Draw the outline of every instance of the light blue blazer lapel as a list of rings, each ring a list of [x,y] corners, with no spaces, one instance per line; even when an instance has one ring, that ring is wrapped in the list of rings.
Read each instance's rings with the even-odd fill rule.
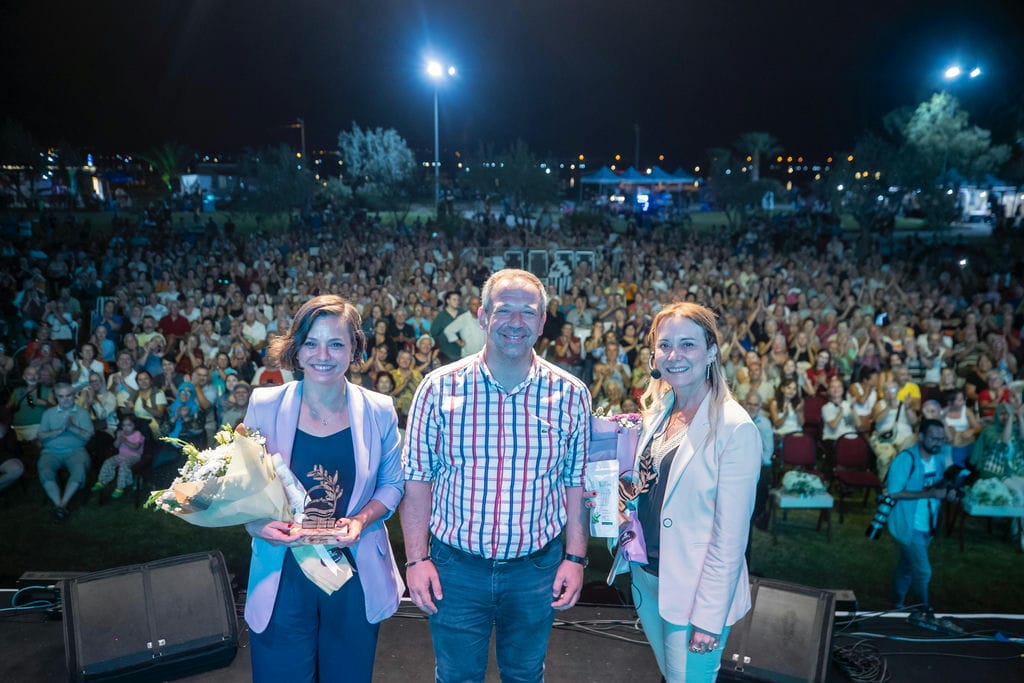
[[[374,438],[372,408],[367,401],[362,389],[349,383],[348,388],[348,409],[354,453],[355,477],[346,515],[350,515],[362,508],[366,504],[365,493],[369,479],[373,449],[379,449],[380,438]]]
[[[709,407],[710,391],[702,402],[690,425],[687,435],[680,444],[675,454],[666,484],[664,501],[667,502],[678,484],[683,472],[692,459],[697,450],[706,447],[705,442],[710,431],[709,416]]]
[[[304,383],[300,381],[287,385],[275,419],[275,433],[276,439],[275,448],[280,453],[285,464],[290,464],[301,408],[301,402]]]

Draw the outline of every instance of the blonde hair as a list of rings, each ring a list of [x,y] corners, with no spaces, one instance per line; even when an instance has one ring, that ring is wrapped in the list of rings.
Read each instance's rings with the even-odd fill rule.
[[[715,348],[715,358],[705,369],[710,395],[709,415],[711,427],[710,436],[714,437],[715,427],[721,415],[724,403],[732,397],[721,361],[721,348],[716,321],[716,314],[710,308],[691,302],[676,302],[665,307],[654,316],[648,336],[648,344],[653,352],[661,325],[670,318],[685,318],[697,324],[704,332],[707,349]],[[674,401],[674,395],[670,385],[665,380],[652,378],[640,401],[641,410],[645,417],[657,417],[666,407],[666,401]]]

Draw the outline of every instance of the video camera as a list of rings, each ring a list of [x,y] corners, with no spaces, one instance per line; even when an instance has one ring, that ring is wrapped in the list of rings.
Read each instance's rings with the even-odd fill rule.
[[[956,500],[961,500],[966,492],[965,488],[977,478],[974,472],[964,467],[954,464],[946,469],[941,479],[933,485],[930,489],[944,489],[948,492],[954,490]],[[875,540],[879,537],[887,522],[889,516],[896,503],[895,499],[888,495],[880,495],[878,499],[878,507],[865,532],[865,536],[870,539]]]
[[[955,497],[959,502],[965,495],[967,486],[977,479],[977,475],[971,470],[965,467],[959,465],[953,464],[945,470],[941,479],[931,487],[933,488],[947,489],[947,493],[951,491],[955,492]]]

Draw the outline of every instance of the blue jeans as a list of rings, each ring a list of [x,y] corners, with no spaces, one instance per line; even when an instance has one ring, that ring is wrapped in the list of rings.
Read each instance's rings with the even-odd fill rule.
[[[305,682],[371,682],[379,625],[368,623],[365,613],[365,598],[358,574],[353,575],[339,590],[329,596],[306,577],[294,559],[292,552],[287,552],[272,616],[266,629],[261,633],[250,632],[252,670],[254,683]]]
[[[496,561],[469,554],[432,539],[431,555],[439,576],[444,599],[437,601],[438,612],[429,618],[436,661],[436,682],[443,683],[483,682],[485,678],[492,629],[496,629],[496,655],[502,682],[535,683],[543,680],[544,660],[554,616],[552,589],[557,570],[562,560],[562,544],[557,540],[531,556],[511,561]]]
[[[928,589],[932,572],[927,552],[927,548],[931,540],[930,534],[916,530],[915,529],[906,543],[898,541],[899,557],[893,583],[893,596],[894,606],[898,609],[902,609],[905,605],[908,592],[912,587],[915,591],[918,598],[925,607],[929,606]]]
[[[663,619],[659,612],[658,600],[659,578],[649,573],[637,564],[630,564],[634,602],[645,634],[650,644],[663,677],[669,683],[713,683],[717,678],[723,649],[731,627],[726,626],[718,637],[719,645],[715,650],[704,653],[694,653],[688,648],[693,632],[692,624],[673,624]]]

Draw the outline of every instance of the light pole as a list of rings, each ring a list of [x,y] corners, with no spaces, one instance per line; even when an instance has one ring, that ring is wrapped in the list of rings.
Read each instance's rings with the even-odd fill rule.
[[[439,214],[440,199],[439,194],[439,124],[438,97],[439,85],[444,76],[453,77],[456,73],[455,66],[448,66],[446,70],[439,62],[432,59],[427,62],[427,73],[434,83],[434,108],[433,112],[434,128],[434,189],[435,215]]]

